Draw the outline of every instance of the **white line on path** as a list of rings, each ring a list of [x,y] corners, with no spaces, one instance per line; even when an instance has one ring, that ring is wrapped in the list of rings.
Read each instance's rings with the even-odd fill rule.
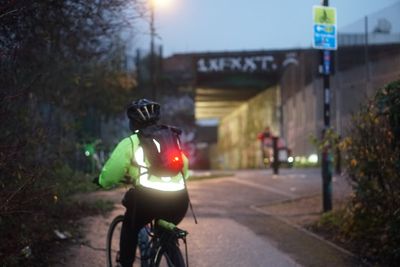
[[[259,183],[252,182],[250,181],[237,178],[227,178],[230,180],[236,183],[242,184],[248,186],[259,189],[276,193],[290,198],[296,198],[297,196],[297,195],[280,190],[269,186],[263,185]]]

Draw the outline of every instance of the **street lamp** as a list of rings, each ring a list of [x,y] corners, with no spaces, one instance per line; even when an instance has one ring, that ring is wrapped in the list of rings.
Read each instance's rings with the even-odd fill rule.
[[[155,32],[155,8],[158,6],[162,7],[166,7],[170,4],[171,0],[149,0],[150,18],[150,79],[151,95],[154,101],[157,97],[156,73],[155,54],[155,46],[154,41],[156,33]]]
[[[154,101],[155,99],[156,101],[156,94],[155,73],[155,60],[154,41],[155,35],[154,18],[155,0],[150,0],[149,7],[150,5],[150,79],[151,95]]]

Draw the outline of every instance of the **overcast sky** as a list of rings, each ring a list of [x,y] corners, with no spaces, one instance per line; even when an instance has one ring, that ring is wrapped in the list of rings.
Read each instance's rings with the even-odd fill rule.
[[[163,7],[157,7],[155,15],[156,29],[161,38],[156,41],[163,45],[164,57],[176,53],[215,51],[257,50],[264,49],[279,49],[305,47],[310,47],[312,40],[312,6],[321,4],[319,0],[168,0],[170,5]],[[369,14],[373,13],[399,2],[399,0],[330,0],[329,5],[337,8],[338,26],[339,31],[347,26]],[[140,33],[135,39],[138,46],[147,48],[149,43],[149,34]],[[398,20],[392,28],[398,30],[399,24]],[[356,27],[363,28],[362,23],[358,23]],[[394,14],[400,14],[400,10],[396,10]],[[400,4],[395,6],[400,8]]]

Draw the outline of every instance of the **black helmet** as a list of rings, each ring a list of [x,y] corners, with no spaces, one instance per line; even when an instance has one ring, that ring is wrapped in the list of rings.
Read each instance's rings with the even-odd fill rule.
[[[160,116],[160,105],[156,102],[151,101],[146,99],[140,99],[130,103],[127,107],[127,116],[130,121],[130,129],[133,131],[137,129],[143,128],[147,126],[155,123],[159,120]]]

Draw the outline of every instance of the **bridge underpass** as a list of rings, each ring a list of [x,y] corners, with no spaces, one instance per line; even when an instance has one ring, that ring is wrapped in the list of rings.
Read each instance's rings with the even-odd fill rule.
[[[195,88],[195,116],[196,120],[219,119],[228,114],[229,114],[249,99],[253,97],[262,91],[262,89],[246,88]]]
[[[197,127],[195,130],[196,154],[192,159],[197,168],[209,168],[211,160],[210,153],[213,153],[215,159],[220,158],[217,153],[229,154],[231,159],[240,157],[240,153],[254,154],[255,150],[252,145],[241,147],[236,143],[232,146],[231,142],[238,140],[238,136],[249,135],[248,139],[258,143],[255,135],[268,124],[275,132],[280,133],[280,122],[277,111],[281,102],[279,98],[279,86],[280,80],[288,65],[293,64],[298,66],[298,51],[255,51],[210,53],[178,54],[164,60],[164,71],[181,93],[189,92],[193,100],[194,113]],[[232,114],[232,120],[220,120],[223,118]],[[227,148],[222,148],[219,141],[222,141]],[[212,150],[218,142],[218,151]],[[259,156],[252,156],[253,160]],[[237,109],[243,105],[243,109]]]
[[[220,118],[229,114],[229,119],[218,121],[218,131],[214,128],[197,123],[192,132],[196,142],[206,148],[206,143],[210,144],[211,150],[216,141],[218,150],[212,150],[214,157],[219,151],[218,161],[227,159],[230,163],[245,159],[241,166],[251,167],[248,163],[255,158],[254,153],[257,147],[239,143],[244,134],[250,136],[249,140],[254,140],[256,135],[266,126],[272,125],[264,119],[267,115],[275,120],[271,121],[275,126],[274,132],[278,133],[285,139],[295,155],[308,156],[316,150],[308,143],[310,134],[319,135],[321,130],[323,95],[318,68],[321,58],[319,53],[312,49],[297,49],[299,50],[214,53],[195,53],[175,55],[166,59],[164,66],[168,65],[167,74],[177,93],[189,99],[185,112],[192,118],[200,119]],[[336,73],[333,78],[337,88],[333,97],[335,111],[332,115],[334,119],[332,125],[342,130],[350,120],[354,107],[354,99],[361,100],[375,88],[394,78],[395,70],[393,61],[398,55],[398,44],[386,44],[370,47],[370,53],[376,59],[371,63],[377,71],[375,79],[365,84],[362,55],[357,46],[343,47],[337,55]],[[219,140],[204,138],[210,130],[218,133]],[[266,85],[257,87],[253,84],[255,80],[264,81]],[[268,81],[276,83],[275,89],[269,90]],[[280,108],[272,100],[280,100]],[[390,72],[386,66],[392,66]],[[351,90],[358,87],[361,90]],[[276,110],[266,110],[272,107]],[[238,109],[239,104],[243,107]],[[279,94],[268,94],[275,92]]]
[[[287,65],[294,63],[297,64],[297,54],[292,51],[248,51],[246,52],[230,52],[216,53],[192,54],[192,62],[191,66],[195,66],[194,73],[194,85],[195,117],[197,121],[213,119],[220,119],[234,110],[247,101],[268,88],[278,83],[282,73]]]

